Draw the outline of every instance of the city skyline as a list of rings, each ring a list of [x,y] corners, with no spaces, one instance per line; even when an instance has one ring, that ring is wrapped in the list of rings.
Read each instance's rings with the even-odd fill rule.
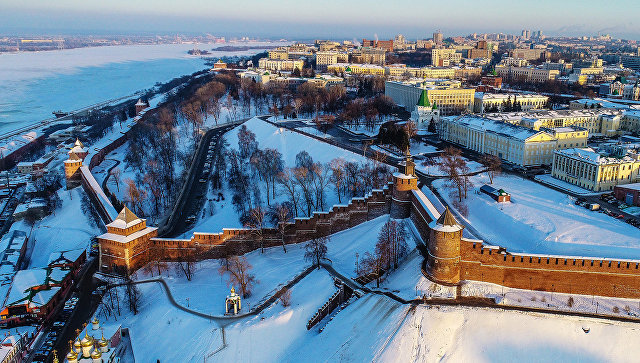
[[[65,0],[51,3],[29,0],[18,3],[0,0],[0,8],[6,9],[0,15],[0,33],[30,33],[34,34],[55,33],[84,33],[107,34],[138,33],[208,33],[230,36],[244,35],[268,38],[306,38],[321,37],[332,38],[373,37],[388,38],[400,32],[409,38],[427,38],[438,28],[447,36],[487,32],[518,34],[521,29],[543,30],[544,34],[551,36],[567,36],[609,34],[617,38],[640,39],[640,25],[632,23],[632,15],[640,12],[640,4],[632,1],[618,1],[614,6],[600,2],[580,2],[576,1],[554,2],[544,0],[536,3],[512,2],[507,5],[493,0],[485,2],[480,7],[467,0],[442,3],[431,1],[425,2],[410,0],[390,6],[371,4],[361,0],[344,3],[333,0],[321,3],[300,5],[290,0],[265,3],[250,0],[241,8],[228,3],[221,4],[203,3],[196,0],[183,1],[179,5],[166,1],[154,1],[144,0],[131,3],[119,0],[102,3],[87,3],[74,0]]]

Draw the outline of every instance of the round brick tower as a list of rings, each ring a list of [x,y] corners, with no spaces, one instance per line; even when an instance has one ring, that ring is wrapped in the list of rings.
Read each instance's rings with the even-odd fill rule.
[[[393,185],[391,209],[390,213],[392,218],[400,219],[409,217],[411,210],[411,198],[412,190],[418,190],[417,179],[415,172],[415,164],[409,154],[407,155],[406,160],[400,163],[398,172],[393,173]]]
[[[460,274],[460,267],[461,253],[460,249],[463,227],[456,220],[447,206],[445,210],[437,220],[429,223],[430,233],[427,246],[429,255],[427,261],[426,269],[430,276],[436,281],[445,284],[457,284],[461,281]]]

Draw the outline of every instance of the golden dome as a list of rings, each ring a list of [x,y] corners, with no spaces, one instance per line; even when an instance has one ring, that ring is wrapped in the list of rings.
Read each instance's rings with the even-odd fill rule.
[[[72,351],[69,352],[66,357],[68,361],[69,360],[76,360],[78,355],[77,354],[77,353],[72,350]]]
[[[96,318],[95,317],[92,321],[93,324],[98,324],[99,322],[100,321]]]
[[[93,338],[89,336],[88,337],[88,333],[85,333],[85,337],[82,339],[81,343],[82,347],[89,347],[93,345]]]
[[[105,347],[109,344],[108,339],[107,341],[104,337],[104,335],[99,341],[98,343],[100,347]]]
[[[233,285],[230,292],[232,297],[234,294],[235,296],[235,289]]]
[[[75,340],[74,345],[75,348],[80,349],[82,345],[79,340]]]
[[[95,349],[91,354],[91,358],[95,359],[100,358],[101,358],[102,353],[97,349]]]

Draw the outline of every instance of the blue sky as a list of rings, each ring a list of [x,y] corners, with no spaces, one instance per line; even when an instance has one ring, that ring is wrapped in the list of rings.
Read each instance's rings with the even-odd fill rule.
[[[440,29],[447,35],[461,35],[473,32],[494,32],[519,33],[522,28],[541,29],[547,35],[590,35],[607,32],[614,36],[640,40],[640,22],[634,22],[640,13],[640,0],[614,0],[610,1],[576,0],[499,1],[493,0],[476,1],[462,0],[437,1],[427,0],[384,1],[370,0],[326,0],[322,1],[288,0],[201,1],[197,0],[54,0],[0,0],[0,33],[23,32],[90,32],[113,33],[146,32],[152,33],[191,32],[231,35],[244,35],[272,37],[312,37],[349,38],[373,37],[375,33],[381,38],[387,38],[399,32],[410,38],[427,37],[436,29]]]

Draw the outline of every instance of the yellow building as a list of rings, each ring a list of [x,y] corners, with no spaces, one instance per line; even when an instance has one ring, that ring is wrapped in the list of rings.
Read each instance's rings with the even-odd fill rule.
[[[475,93],[475,89],[469,88],[461,88],[461,84],[459,81],[443,80],[412,80],[404,82],[390,81],[385,82],[385,95],[389,97],[396,103],[404,107],[408,111],[412,112],[422,93],[422,90],[426,90],[430,103],[435,105],[440,111],[441,115],[450,115],[473,111],[473,102]]]
[[[264,58],[259,59],[259,68],[262,69],[272,71],[292,71],[297,68],[301,70],[304,65],[304,61],[300,60],[278,59]]]
[[[333,64],[327,67],[327,71],[330,73],[335,73],[339,74],[344,73],[348,73],[356,75],[370,75],[385,76],[385,68],[381,66],[377,65],[369,64],[345,63],[336,63],[338,64]]]
[[[622,111],[613,109],[603,109],[549,110],[545,110],[525,112],[513,112],[505,113],[487,114],[486,117],[495,120],[516,124],[538,130],[542,128],[577,127],[585,128],[591,134],[605,134],[609,135],[619,133]]]
[[[476,92],[474,98],[474,113],[495,112],[501,112],[510,103],[515,103],[519,104],[522,111],[526,111],[547,108],[549,97],[536,94],[494,94],[490,93]]]
[[[578,127],[559,127],[561,128],[548,129],[544,128],[540,129],[550,134],[558,141],[556,147],[558,149],[564,149],[586,147],[589,135],[588,130]]]
[[[316,69],[326,69],[330,65],[338,63],[347,63],[349,57],[348,53],[344,52],[332,51],[320,51],[316,53]]]
[[[551,175],[555,178],[595,192],[612,190],[617,185],[634,183],[639,180],[640,162],[637,154],[630,154],[621,158],[605,157],[597,153],[592,148],[573,148],[575,149],[557,150],[554,154]]]
[[[640,133],[640,110],[628,110],[630,111],[625,111],[621,119],[620,126],[623,130],[636,133]]]
[[[457,117],[446,117],[441,119],[438,131],[441,139],[474,151],[494,155],[508,162],[525,167],[551,164],[553,157],[553,153],[557,146],[557,139],[547,131],[537,131],[527,128],[503,122],[495,121],[481,117],[468,115]]]
[[[420,68],[410,67],[406,69],[412,77],[418,78],[429,79],[454,79],[455,75],[455,69],[451,67],[424,67]]]
[[[278,47],[280,48],[273,49],[268,51],[268,58],[273,59],[278,59],[285,60],[289,59],[288,51],[288,47]]]
[[[556,79],[559,75],[560,71],[556,70],[534,68],[530,67],[519,67],[498,65],[494,68],[498,75],[504,79],[511,80],[515,80],[531,82],[544,82]]]

